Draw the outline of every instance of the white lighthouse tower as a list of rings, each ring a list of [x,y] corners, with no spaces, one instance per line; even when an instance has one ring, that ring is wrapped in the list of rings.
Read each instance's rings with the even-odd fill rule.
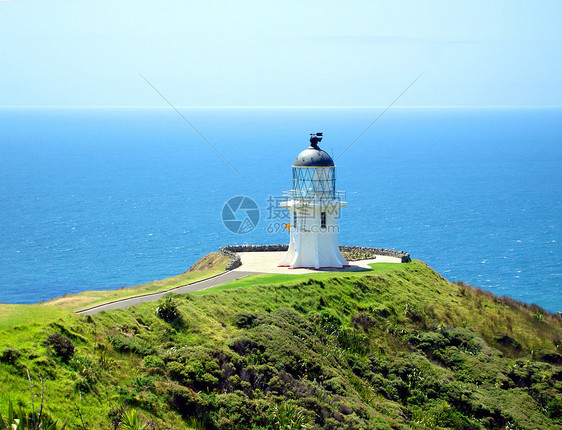
[[[311,134],[310,146],[298,155],[292,167],[293,175],[293,189],[285,193],[288,199],[280,204],[289,210],[291,215],[290,234],[290,241],[288,251],[279,265],[294,268],[341,268],[349,265],[340,252],[337,240],[338,228],[337,222],[341,208],[347,206],[345,199],[345,193],[336,191],[335,186],[335,166],[331,157],[317,146],[322,139],[322,133]]]

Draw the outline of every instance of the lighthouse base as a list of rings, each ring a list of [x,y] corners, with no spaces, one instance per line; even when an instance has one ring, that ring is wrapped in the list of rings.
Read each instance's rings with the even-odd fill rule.
[[[283,259],[279,264],[280,267],[316,269],[317,270],[330,268],[335,269],[339,269],[350,266],[339,250],[337,242],[330,237],[326,237],[326,243],[322,244],[318,239],[313,247],[309,242],[304,246],[298,241],[291,241],[289,248]]]

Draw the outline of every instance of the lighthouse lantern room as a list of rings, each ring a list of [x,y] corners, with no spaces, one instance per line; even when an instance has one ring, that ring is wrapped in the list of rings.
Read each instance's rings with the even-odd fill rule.
[[[311,134],[310,146],[298,155],[292,167],[293,175],[293,188],[283,194],[288,198],[280,204],[290,211],[290,241],[288,251],[279,265],[294,268],[342,268],[348,265],[347,261],[342,256],[337,242],[338,226],[338,220],[341,208],[347,206],[344,192],[336,191],[335,184],[336,179],[334,162],[328,154],[317,146],[322,139],[322,133]]]

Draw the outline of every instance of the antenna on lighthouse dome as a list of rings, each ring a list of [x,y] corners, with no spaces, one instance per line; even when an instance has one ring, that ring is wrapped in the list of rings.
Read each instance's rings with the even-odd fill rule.
[[[317,147],[318,143],[322,141],[323,133],[321,132],[317,132],[319,133],[311,133],[310,136],[311,136],[310,139],[311,146],[315,148]]]

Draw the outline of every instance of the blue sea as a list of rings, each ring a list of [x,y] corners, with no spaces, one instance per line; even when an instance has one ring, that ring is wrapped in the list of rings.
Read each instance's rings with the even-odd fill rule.
[[[201,256],[227,244],[288,243],[288,232],[280,227],[284,214],[272,207],[283,191],[291,188],[291,165],[297,154],[308,146],[308,133],[325,132],[321,146],[337,160],[337,189],[346,191],[348,204],[340,220],[340,243],[403,250],[426,262],[450,280],[460,280],[502,295],[537,304],[553,312],[562,311],[562,109],[391,108],[355,141],[385,108],[234,108],[180,109],[205,140],[171,108],[85,109],[0,109],[0,303],[32,303],[84,290],[117,288],[139,284],[185,272]],[[233,234],[221,223],[222,206],[233,196],[247,196],[256,201],[261,210],[259,225],[248,234]]]

